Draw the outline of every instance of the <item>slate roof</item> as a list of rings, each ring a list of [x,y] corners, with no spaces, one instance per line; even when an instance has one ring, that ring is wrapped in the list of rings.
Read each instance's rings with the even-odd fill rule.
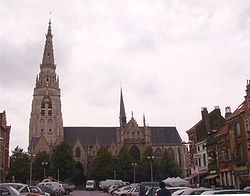
[[[78,137],[82,145],[91,146],[95,144],[97,142],[102,146],[111,144],[111,143],[116,141],[116,127],[64,127],[64,138],[68,140],[71,144],[74,144]]]
[[[95,144],[97,141],[101,146],[104,145],[109,145],[113,142],[116,142],[116,129],[120,127],[64,127],[64,138],[68,140],[71,144],[74,144],[77,139],[78,138],[79,138],[82,145],[90,146]],[[181,140],[180,136],[175,127],[150,127],[152,131],[152,144],[155,145],[176,145],[181,144]],[[139,128],[143,129],[142,127]]]
[[[176,145],[181,144],[182,140],[176,128],[177,127],[150,127],[150,128],[152,132],[152,144],[155,145]]]

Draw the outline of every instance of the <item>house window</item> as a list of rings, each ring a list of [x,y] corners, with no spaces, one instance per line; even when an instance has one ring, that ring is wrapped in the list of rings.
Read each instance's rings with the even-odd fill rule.
[[[201,165],[201,157],[200,159],[199,157],[198,162],[199,168]]]
[[[237,137],[241,137],[240,123],[238,121],[235,125],[236,135]]]
[[[199,146],[197,147],[198,153],[200,151],[200,147]]]
[[[203,161],[205,167],[206,165],[206,154],[203,154]]]
[[[242,145],[240,142],[238,145],[237,152],[238,156],[236,157],[238,157],[238,161],[241,162],[243,162],[243,152]]]

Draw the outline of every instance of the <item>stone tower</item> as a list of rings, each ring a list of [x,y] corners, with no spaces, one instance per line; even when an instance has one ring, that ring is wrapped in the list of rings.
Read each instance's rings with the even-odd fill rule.
[[[42,150],[49,151],[52,147],[63,139],[63,122],[62,118],[60,94],[59,82],[59,78],[56,74],[56,65],[54,62],[53,44],[52,40],[53,36],[51,32],[51,21],[49,21],[48,32],[47,31],[45,46],[43,54],[42,62],[40,65],[40,73],[36,78],[36,82],[34,90],[29,129],[29,150],[33,150],[35,153]]]

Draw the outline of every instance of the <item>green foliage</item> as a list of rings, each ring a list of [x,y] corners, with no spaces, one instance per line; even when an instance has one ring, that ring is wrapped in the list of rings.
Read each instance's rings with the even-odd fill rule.
[[[116,168],[117,174],[117,179],[122,179],[124,181],[131,181],[132,183],[133,177],[133,169],[132,165],[133,159],[130,155],[128,150],[129,149],[124,146],[120,151],[119,156],[118,154],[118,159],[116,159],[114,165],[118,167]]]
[[[152,147],[148,146],[145,150],[143,154],[142,155],[141,160],[139,161],[136,177],[137,181],[150,181],[151,178],[150,173],[151,175],[150,170],[150,160],[146,157],[154,155],[153,154],[153,150]],[[153,164],[153,168],[155,168],[154,165],[154,161]]]
[[[30,164],[30,158],[27,152],[25,152],[18,146],[12,151],[12,155],[10,158],[10,166],[7,179],[8,178],[9,180],[13,180],[14,177],[15,182],[27,183],[28,178],[29,180]]]
[[[73,169],[73,175],[71,180],[76,186],[80,186],[84,184],[86,180],[86,176],[84,174],[84,170],[83,165],[79,162],[75,162]]]
[[[174,177],[181,176],[181,172],[182,173],[180,168],[175,162],[168,154],[167,151],[165,151],[163,157],[157,163],[157,171],[156,169],[158,179],[161,180],[165,179],[169,177]]]
[[[70,144],[66,141],[62,141],[60,144],[53,147],[51,155],[51,173],[54,178],[57,178],[58,172],[59,171],[60,180],[63,181],[66,179],[70,179],[72,176],[73,172],[72,170],[74,163],[72,151]]]
[[[106,148],[102,147],[98,152],[96,157],[93,162],[92,166],[89,170],[89,176],[94,179],[99,180],[103,180],[113,178],[114,171],[115,169],[114,160],[111,154]]]
[[[44,179],[44,171],[46,176],[49,176],[50,160],[49,154],[44,151],[37,153],[33,161],[33,180],[37,180],[40,181]]]

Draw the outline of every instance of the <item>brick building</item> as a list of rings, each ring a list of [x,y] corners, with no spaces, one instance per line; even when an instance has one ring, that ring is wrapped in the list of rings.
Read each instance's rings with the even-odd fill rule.
[[[10,136],[11,126],[7,126],[6,113],[4,110],[1,114],[0,112],[0,182],[4,182],[6,177],[8,173],[9,165],[9,142]]]

